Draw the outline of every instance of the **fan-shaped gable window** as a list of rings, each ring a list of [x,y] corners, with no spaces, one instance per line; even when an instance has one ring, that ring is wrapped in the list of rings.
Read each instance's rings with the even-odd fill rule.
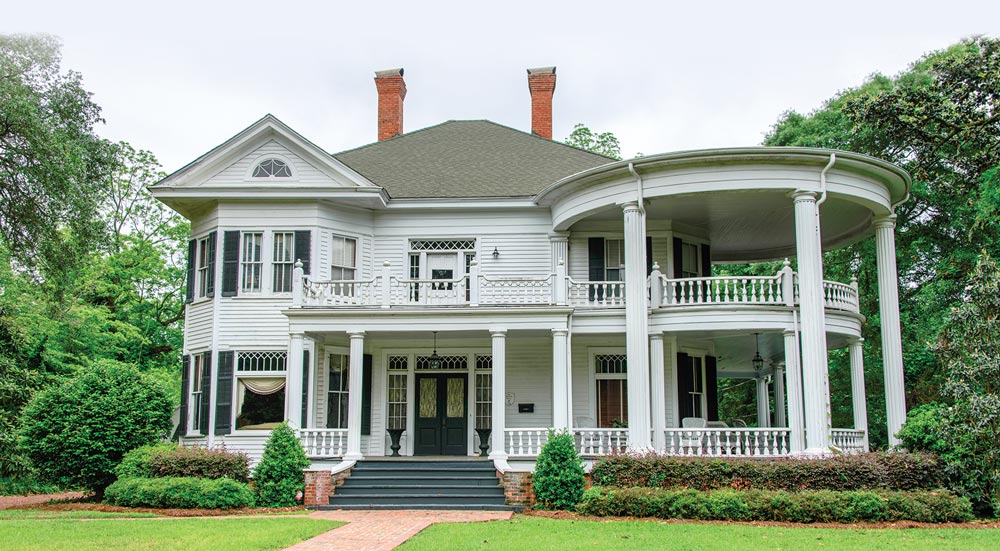
[[[255,168],[252,175],[253,178],[288,178],[292,176],[290,168],[285,162],[278,159],[271,158],[260,162]]]

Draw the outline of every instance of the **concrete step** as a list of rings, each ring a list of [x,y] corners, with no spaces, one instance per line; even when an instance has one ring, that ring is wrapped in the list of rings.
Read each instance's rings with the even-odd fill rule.
[[[345,496],[368,495],[372,496],[383,495],[409,495],[413,496],[432,495],[477,496],[493,497],[505,495],[502,487],[437,485],[408,486],[365,484],[363,485],[344,485],[335,489],[335,496]]]
[[[439,475],[429,476],[378,476],[364,475],[357,473],[345,479],[342,487],[358,484],[366,484],[393,485],[402,487],[440,484],[445,485],[494,487],[499,486],[499,480],[495,475],[481,476],[443,476]]]
[[[338,494],[331,496],[329,503],[334,506],[347,505],[411,505],[415,504],[434,505],[444,508],[455,505],[505,505],[505,498],[503,494],[493,496],[434,494],[421,495],[417,496],[407,493],[406,494],[352,495],[344,495]]]
[[[511,511],[520,512],[524,507],[505,505],[494,505],[488,504],[482,505],[454,504],[443,506],[438,504],[422,503],[415,502],[403,505],[389,504],[366,504],[362,505],[334,504],[316,507],[317,510],[405,510],[409,509],[420,510],[478,510]]]

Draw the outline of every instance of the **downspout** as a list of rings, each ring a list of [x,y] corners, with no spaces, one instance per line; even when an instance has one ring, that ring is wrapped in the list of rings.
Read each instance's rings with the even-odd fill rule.
[[[638,207],[641,213],[645,216],[643,186],[643,181],[641,175],[635,170],[633,162],[628,162],[628,171],[636,178],[637,188],[637,197]]]
[[[821,195],[817,203],[817,211],[827,198],[827,188],[826,173],[832,168],[836,161],[836,154],[831,152],[829,162],[821,172],[820,179],[821,191]]]

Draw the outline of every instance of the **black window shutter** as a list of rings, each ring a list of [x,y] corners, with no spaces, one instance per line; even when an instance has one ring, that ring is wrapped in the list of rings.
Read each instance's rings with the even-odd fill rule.
[[[211,358],[211,352],[206,352],[203,356],[203,374],[200,382],[201,386],[201,399],[200,422],[199,430],[202,435],[207,435],[209,427],[210,390],[212,373]]]
[[[190,303],[193,301],[195,292],[195,283],[196,265],[197,241],[192,239],[189,243],[187,263],[187,281],[185,302]]]
[[[310,352],[307,350],[303,350],[303,371],[301,421],[300,428],[307,428],[308,405],[310,364]]]
[[[701,263],[702,277],[711,277],[711,268],[712,264],[711,259],[711,252],[709,244],[701,244]]]
[[[647,276],[652,272],[653,261],[652,238],[651,236],[646,236],[645,245],[646,258],[646,262]]]
[[[362,400],[362,412],[361,435],[371,435],[371,414],[372,392],[372,385],[373,357],[369,354],[363,354]]]
[[[216,259],[216,249],[217,232],[213,231],[208,236],[207,244],[208,250],[206,296],[210,297],[214,297],[215,287]]]
[[[294,245],[296,260],[302,261],[303,266],[303,271],[305,275],[310,275],[311,245],[311,231],[295,231],[295,245]]]
[[[228,435],[231,431],[231,418],[232,412],[234,351],[220,351],[218,356],[216,402],[216,412],[214,430],[216,435]]]
[[[677,353],[677,367],[678,371],[677,376],[679,407],[679,415],[678,426],[680,426],[680,421],[688,417],[694,417],[690,394],[693,390],[692,363],[690,356],[685,353]]]
[[[718,421],[718,397],[717,358],[713,356],[705,356],[706,373],[705,378],[705,385],[707,404],[707,419],[710,421]]]
[[[603,281],[605,278],[605,249],[604,238],[598,237],[590,237],[588,241],[589,267],[589,280],[594,281]],[[588,292],[588,297],[590,301],[599,300],[603,300],[603,290],[591,285]]]
[[[673,278],[678,279],[682,277],[683,273],[683,240],[677,237],[673,237]]]
[[[178,436],[185,436],[187,432],[188,413],[190,386],[190,355],[183,355],[182,360],[182,370],[180,411],[178,428],[175,434]]]
[[[240,240],[240,231],[225,231],[223,241],[223,259],[222,282],[221,296],[226,297],[236,296],[238,293],[238,283]]]

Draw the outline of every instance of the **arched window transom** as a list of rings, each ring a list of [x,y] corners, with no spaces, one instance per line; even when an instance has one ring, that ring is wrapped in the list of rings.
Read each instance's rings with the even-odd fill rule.
[[[258,178],[269,178],[273,177],[280,178],[288,178],[292,176],[291,171],[285,162],[278,159],[271,158],[260,162],[255,168],[251,177]]]

